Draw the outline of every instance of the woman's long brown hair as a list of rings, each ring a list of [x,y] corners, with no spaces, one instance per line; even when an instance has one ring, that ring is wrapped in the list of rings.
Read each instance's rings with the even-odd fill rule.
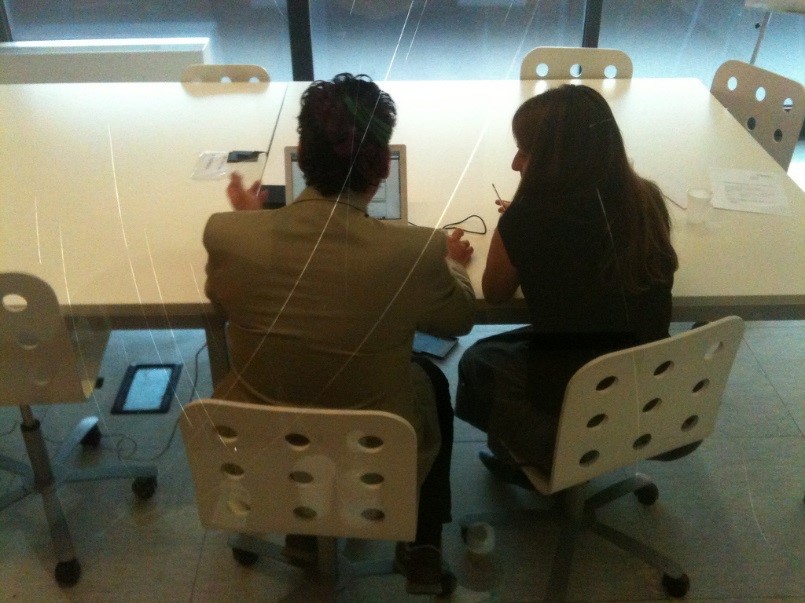
[[[621,282],[626,292],[635,293],[644,290],[656,283],[669,283],[679,264],[670,240],[670,218],[660,189],[652,182],[639,176],[629,164],[621,134],[608,103],[598,92],[584,85],[564,85],[547,91],[524,102],[514,115],[512,125],[518,148],[529,157],[528,166],[512,202],[537,203],[544,207],[546,218],[557,215],[574,199],[589,199],[597,204],[599,194],[610,234],[615,230],[614,253],[602,268],[604,283]],[[607,214],[604,204],[613,210]]]

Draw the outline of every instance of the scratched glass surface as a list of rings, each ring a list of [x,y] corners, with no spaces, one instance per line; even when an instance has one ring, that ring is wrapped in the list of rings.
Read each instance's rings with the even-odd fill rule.
[[[581,0],[310,0],[314,76],[325,80],[342,71],[368,74],[382,87],[387,80],[487,80],[518,79],[520,59],[534,46],[580,46],[586,2]],[[291,66],[285,1],[268,0],[234,3],[212,2],[63,2],[6,2],[14,40],[138,37],[207,36],[211,37],[211,62],[264,64],[275,82],[291,80]],[[708,85],[718,65],[730,58],[748,60],[756,43],[761,12],[743,9],[743,0],[655,2],[604,1],[599,46],[624,49],[634,61],[634,77],[697,77]],[[120,374],[104,374],[106,386],[92,393],[86,405],[60,405],[36,409],[50,441],[63,440],[73,423],[84,414],[97,414],[112,455],[133,462],[160,461],[160,483],[185,475],[182,445],[175,436],[179,409],[168,418],[148,420],[157,425],[146,438],[140,429],[135,436],[126,432],[134,419],[112,419],[108,411],[126,365],[144,352],[151,362],[185,362],[176,399],[179,408],[193,398],[210,396],[212,389],[204,343],[187,351],[199,338],[199,332],[170,325],[150,328],[146,319],[143,329],[113,333],[107,352]],[[769,24],[756,64],[800,80],[805,57],[805,28],[802,15],[774,14]],[[65,233],[62,224],[48,234],[40,230],[43,207],[54,200],[35,193],[31,199],[38,262],[43,264],[43,236],[57,239],[63,278],[57,285],[65,291],[65,312],[70,316],[72,284],[67,276]],[[118,214],[116,228],[127,251],[134,233],[118,186],[116,132],[106,127],[108,165],[114,184],[111,200]],[[93,330],[80,315],[68,319],[76,338],[80,365],[89,377],[100,353]],[[97,512],[94,529],[101,534],[129,521],[124,511],[106,516]],[[11,435],[18,421],[13,408],[2,407],[0,435]],[[189,267],[199,300],[204,299],[204,275]],[[139,291],[131,254],[120,263]],[[153,266],[151,239],[147,231],[142,239]],[[14,484],[6,475],[0,485],[0,493]],[[469,152],[470,159],[482,139],[479,134]],[[1,220],[0,231],[5,236],[5,220]],[[157,288],[163,285],[153,270]],[[181,502],[192,504],[190,493]]]

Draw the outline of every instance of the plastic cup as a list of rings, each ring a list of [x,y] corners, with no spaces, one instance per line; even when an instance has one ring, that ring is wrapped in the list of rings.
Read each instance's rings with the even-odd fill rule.
[[[471,524],[467,527],[466,534],[466,544],[469,551],[477,555],[485,555],[490,553],[495,547],[495,535],[493,527],[487,523],[480,522]]]
[[[687,207],[686,211],[688,224],[700,224],[704,223],[708,220],[712,206],[712,191],[702,188],[693,188],[687,191]]]

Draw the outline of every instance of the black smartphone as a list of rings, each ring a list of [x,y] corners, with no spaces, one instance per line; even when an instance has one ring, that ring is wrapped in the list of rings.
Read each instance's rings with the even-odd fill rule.
[[[228,153],[227,161],[228,163],[251,162],[256,162],[263,151],[232,151]]]
[[[260,192],[267,191],[268,193],[265,200],[263,202],[263,209],[277,209],[286,205],[285,194],[285,185],[261,185]]]

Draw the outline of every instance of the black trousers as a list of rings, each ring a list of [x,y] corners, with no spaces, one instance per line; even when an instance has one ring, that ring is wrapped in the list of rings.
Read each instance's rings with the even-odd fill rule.
[[[427,374],[433,386],[441,438],[441,446],[432,466],[420,488],[417,529],[415,544],[429,544],[441,548],[441,538],[442,524],[452,521],[451,510],[450,472],[453,441],[453,409],[451,403],[448,380],[438,366],[425,356],[414,353],[412,358]]]

